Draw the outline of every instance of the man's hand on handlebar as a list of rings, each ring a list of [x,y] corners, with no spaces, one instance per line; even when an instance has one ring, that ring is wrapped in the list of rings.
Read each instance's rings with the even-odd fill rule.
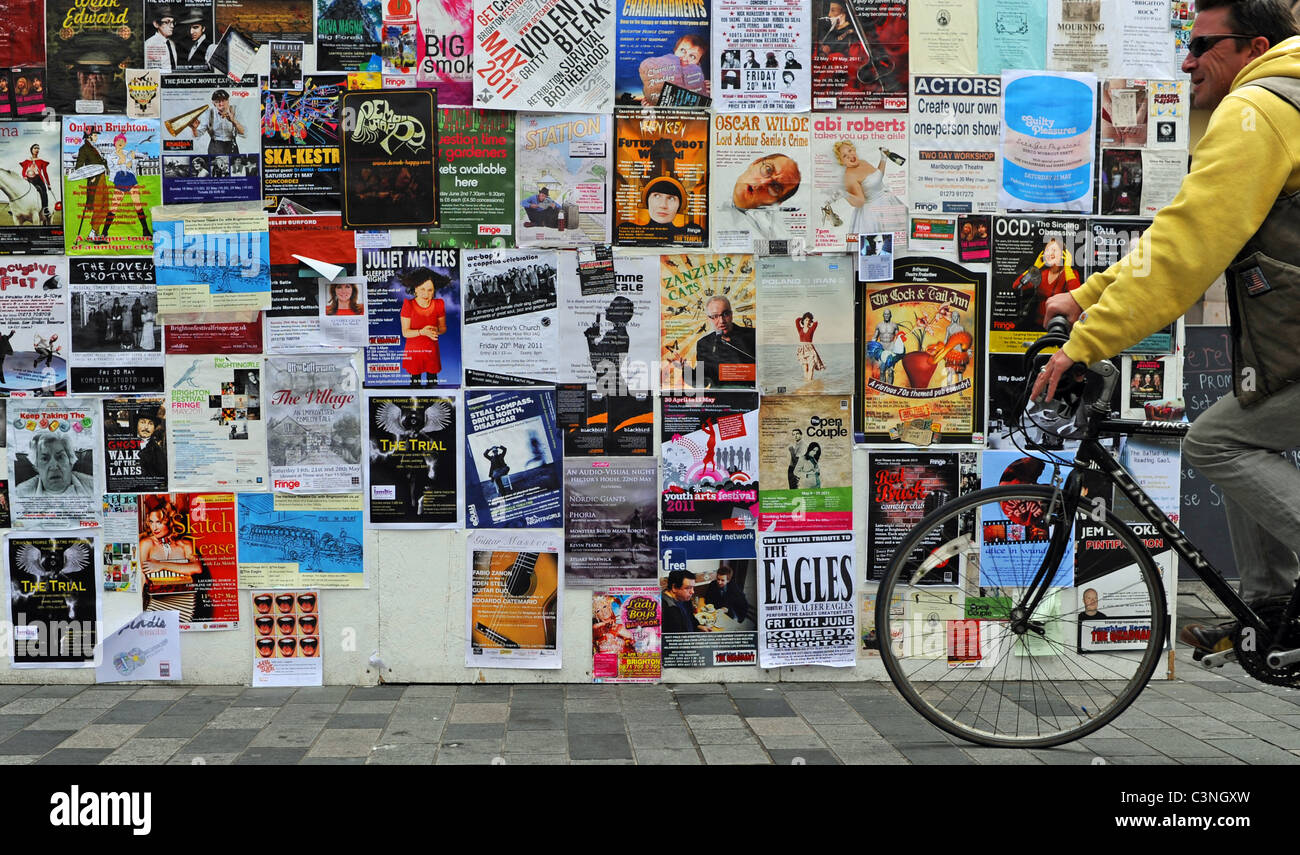
[[[1064,316],[1071,325],[1077,321],[1082,313],[1082,309],[1070,292],[1050,296],[1044,306],[1045,312],[1044,317],[1049,318],[1056,316]]]
[[[1061,379],[1074,365],[1074,361],[1065,354],[1063,350],[1059,350],[1052,355],[1044,368],[1040,371],[1035,380],[1031,394],[1031,401],[1048,400],[1054,400],[1058,385]],[[1042,397],[1045,391],[1046,397]]]

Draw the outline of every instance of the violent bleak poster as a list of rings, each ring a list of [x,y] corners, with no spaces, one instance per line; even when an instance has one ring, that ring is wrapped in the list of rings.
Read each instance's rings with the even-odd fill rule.
[[[181,650],[179,631],[179,612],[154,612],[148,614],[142,613],[132,618],[115,631],[106,635],[103,642],[101,660],[96,667],[95,683],[134,681],[180,680],[182,676]]]
[[[560,527],[562,523],[561,453],[556,420],[555,393],[552,389],[468,391],[465,400],[465,465],[467,525],[473,528],[521,527]]]
[[[753,112],[805,112],[810,108],[812,70],[807,48],[812,25],[810,4],[796,0],[713,0],[712,44],[714,57],[712,96],[715,107],[720,111]]]
[[[148,493],[166,492],[168,488],[168,465],[165,398],[160,397],[112,398],[103,400],[103,440],[105,452],[105,492],[113,494]]]
[[[242,202],[203,205],[166,206],[159,209],[152,249],[158,287],[158,311],[165,323],[170,315],[245,312],[271,308],[270,252],[267,214]]]
[[[255,687],[273,686],[280,687],[321,686],[323,682],[323,668],[321,639],[324,635],[318,591],[313,590],[261,591],[255,589],[251,593],[255,648],[251,684]]]
[[[758,259],[758,381],[761,392],[771,395],[814,394],[848,395],[852,393],[854,357],[852,313],[854,284],[852,260],[842,256],[827,255],[798,258],[767,257]]]
[[[384,4],[376,2],[363,3],[358,0],[315,0],[316,14],[316,68],[321,71],[344,72],[371,68],[372,60],[378,58],[381,48],[382,11]]]
[[[709,6],[707,0],[673,0],[667,3],[651,2],[647,0],[623,0],[617,4],[617,32],[615,85],[618,105],[641,105],[654,106],[662,104],[665,86],[703,99],[702,105],[708,106],[710,92],[710,67],[717,62],[711,51],[710,39]]]
[[[854,533],[783,535],[763,534],[760,543],[760,613],[758,646],[760,667],[767,668],[810,664],[844,667],[856,664],[857,632],[857,588],[854,564],[856,552]]]
[[[764,396],[759,413],[759,467],[761,483],[758,526],[760,531],[817,531],[852,530],[853,522],[851,396]]]
[[[340,209],[341,179],[339,100],[347,88],[345,75],[308,75],[300,89],[284,92],[262,91],[261,144],[263,191],[268,210],[281,214],[305,214],[321,212],[335,212]]]
[[[137,0],[101,0],[92,4],[79,0],[45,0],[46,49],[46,87],[45,102],[53,112],[64,116],[78,113],[109,114],[124,112],[126,103],[123,69],[138,64],[143,55],[143,4]],[[5,27],[15,22],[6,16]]]
[[[100,443],[102,417],[98,401],[90,399],[57,398],[53,399],[11,399],[7,408],[8,430],[8,455],[12,522],[16,528],[73,528],[98,526],[102,485],[96,453]]]
[[[696,667],[752,665],[757,663],[758,600],[755,537],[754,532],[729,532],[707,531],[694,532],[662,531],[659,540],[659,586],[661,591],[663,667]]]
[[[43,254],[62,254],[66,208],[63,191],[60,138],[58,124],[41,121],[13,121],[0,125],[0,160],[5,166],[0,172],[0,255],[32,253]]]
[[[662,255],[660,272],[661,354],[660,359],[661,387],[667,390],[718,388],[755,388],[757,355],[755,258],[750,255]]]
[[[181,631],[225,630],[238,628],[240,615],[238,589],[237,538],[235,496],[229,493],[171,493],[142,495],[139,501],[139,558],[144,585],[144,611],[180,611]]]
[[[268,460],[273,491],[300,494],[360,493],[362,470],[360,380],[353,353],[268,356],[266,363],[266,425]]]
[[[800,252],[805,246],[811,214],[812,186],[809,116],[715,114],[713,119],[711,192],[711,247],[716,252],[749,252],[781,255]]]
[[[473,42],[472,37],[472,5],[458,0],[417,0],[416,12],[424,44],[423,56],[418,66],[417,77],[419,86],[431,86],[437,89],[439,103],[445,105],[470,106],[473,100],[472,61]]]
[[[421,250],[401,248],[361,251],[369,329],[365,357],[365,386],[376,387],[460,386],[461,379],[461,291],[456,250]]]
[[[644,456],[654,453],[654,393],[649,391],[620,394],[606,394],[587,384],[556,384],[558,426],[564,434],[564,456],[586,456],[609,457]]]
[[[434,90],[348,92],[342,99],[342,108],[346,133],[342,137],[343,184],[342,213],[345,228],[437,227],[439,223],[438,184],[438,136],[435,123],[436,99]]]
[[[932,76],[912,75],[912,106],[911,165],[908,188],[909,201],[915,210],[951,214],[991,213],[996,211],[1000,163],[998,142],[1001,129],[1001,78],[996,76]]]
[[[898,0],[815,0],[812,40],[812,106],[817,111],[867,110],[906,111],[908,106],[909,29],[907,4]]]
[[[68,387],[68,344],[70,340],[67,260],[57,256],[0,256],[0,395],[18,397],[66,394]]]
[[[291,588],[308,585],[320,588],[364,588],[366,584],[363,557],[363,512],[361,495],[307,496],[244,493],[238,495],[239,543],[239,571],[241,583],[246,587]]]
[[[573,246],[583,244],[608,244],[610,239],[609,189],[612,147],[611,116],[591,115],[520,113],[518,117],[517,192],[514,215],[518,246]]]
[[[614,243],[619,246],[705,247],[709,239],[709,114],[706,110],[681,108],[635,109],[618,108],[614,116],[616,140],[614,206]]]
[[[405,396],[371,394],[367,398],[367,431],[369,460],[367,475],[367,523],[374,528],[457,528],[460,520],[459,484],[461,479],[457,398],[451,394],[437,395],[413,391]]]
[[[92,667],[101,630],[102,594],[98,579],[98,544],[95,536],[72,532],[51,532],[47,534],[10,533],[4,539],[5,584],[9,606],[7,614],[12,645],[11,668],[67,668]]]
[[[171,434],[170,482],[173,489],[194,490],[216,487],[242,490],[263,491],[269,488],[266,449],[266,431],[262,413],[262,356],[233,357],[206,355],[168,355],[166,369],[169,429]]]
[[[478,110],[461,107],[442,108],[437,111],[439,172],[443,175],[439,182],[439,228],[420,228],[418,242],[424,248],[506,247],[514,245],[515,179],[514,165],[517,113],[510,111]]]
[[[557,375],[556,355],[558,351],[557,297],[558,257],[556,251],[496,250],[466,250],[460,253],[465,312],[464,342],[465,386],[541,385],[555,382]]]
[[[1045,332],[1046,304],[1051,297],[1072,291],[1082,285],[1088,235],[1085,219],[1068,217],[1036,218],[1000,216],[994,218],[992,244],[992,286],[989,349],[994,352],[1022,352]]]
[[[655,577],[657,530],[657,461],[652,458],[617,459],[599,458],[578,458],[564,461],[564,517],[566,568],[570,582],[647,579]]]
[[[261,200],[259,112],[260,91],[256,75],[248,75],[236,84],[224,75],[173,73],[164,76],[161,83],[162,151],[162,188],[164,204],[228,201]]]
[[[71,352],[69,356],[71,387],[74,392],[97,394],[122,394],[163,391],[163,329],[159,322],[154,267],[149,258],[107,258],[75,257],[70,260],[71,310],[70,314]]]
[[[652,584],[610,586],[592,591],[592,641],[593,651],[592,682],[597,683],[656,683],[662,675],[662,614],[658,586]]]
[[[63,118],[62,157],[65,249],[68,255],[149,255],[152,251],[151,208],[161,202],[161,183],[159,122],[152,119],[129,119],[123,115],[88,118]]]
[[[899,547],[923,517],[958,496],[980,486],[975,452],[915,451],[873,452],[869,456],[866,511],[867,556],[866,581],[882,581]],[[946,541],[961,535],[974,536],[975,517],[973,513],[948,521],[943,528],[933,527],[916,547],[918,557],[927,556]],[[959,555],[935,565],[918,583],[926,585],[959,585],[962,581]]]
[[[662,522],[665,529],[710,531],[754,528],[758,509],[759,487],[758,394],[753,392],[723,391],[690,397],[666,395],[661,398],[661,500]]]
[[[564,566],[561,535],[553,532],[480,532],[469,534],[466,547],[468,564],[466,668],[561,668],[561,658],[559,616],[562,612]]]
[[[138,514],[139,498],[137,494],[107,493],[103,494],[102,521],[100,531],[102,550],[103,588],[107,591],[128,591],[134,593],[140,591],[140,569],[138,557],[139,540],[138,533]]]
[[[1093,175],[1097,77],[1088,73],[1006,71],[1002,76],[1004,122],[1001,137],[1003,161],[999,191],[999,208],[1011,211],[1066,211],[1091,213],[1093,209]]]
[[[902,154],[908,151],[908,123],[904,117],[885,114],[858,115],[842,114],[814,117],[811,149],[814,174],[812,248],[820,252],[856,251],[860,234],[893,233],[896,249],[907,246],[908,214],[905,200],[908,184],[907,158]]]
[[[660,260],[653,256],[618,256],[613,259],[614,279],[612,288],[593,281],[582,270],[583,250],[560,255],[558,337],[564,344],[560,351],[557,378],[562,383],[581,383],[593,386],[598,394],[619,396],[652,388],[652,366],[657,358],[659,342],[657,288]]]

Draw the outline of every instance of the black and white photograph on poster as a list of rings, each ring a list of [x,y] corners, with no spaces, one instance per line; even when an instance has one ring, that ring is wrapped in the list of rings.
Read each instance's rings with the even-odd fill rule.
[[[59,395],[67,392],[69,327],[68,314],[68,259],[60,256],[9,256],[0,259],[0,394],[14,397]]]
[[[75,531],[41,533],[10,533],[4,542],[5,577],[12,647],[11,668],[66,668],[93,667],[100,631],[102,592],[99,583],[99,552],[96,535]]]
[[[302,89],[303,81],[303,71],[302,64],[304,43],[296,41],[274,41],[269,42],[270,56],[270,72],[268,88],[273,91],[297,91]]]
[[[713,103],[720,112],[807,112],[811,107],[811,67],[809,43],[812,33],[812,4],[799,0],[720,0],[713,4],[712,51],[718,62],[713,68]]]
[[[664,667],[752,666],[757,663],[758,583],[754,532],[683,531],[661,531],[659,542],[659,582],[661,593]]]
[[[603,395],[626,395],[630,391],[644,391],[652,388],[653,366],[658,355],[659,341],[659,260],[657,256],[615,256],[613,289],[606,293],[591,293],[578,268],[578,252],[559,255],[559,287],[558,340],[564,343],[560,351],[557,382],[590,384]]]
[[[96,450],[100,443],[101,408],[99,401],[90,399],[58,398],[54,399],[10,399],[7,415],[9,476],[11,483],[12,518],[16,528],[81,528],[98,526],[101,508],[101,480],[97,472]]]
[[[462,479],[459,437],[457,392],[451,391],[434,393],[413,391],[408,394],[370,394],[367,398],[367,444],[368,448],[366,522],[372,528],[451,528],[460,526],[460,505],[458,487]]]
[[[487,249],[461,252],[461,275],[463,287],[464,325],[463,355],[466,386],[508,386],[553,384],[557,379],[556,355],[559,351],[557,305],[558,253],[554,251]]]
[[[585,384],[556,384],[557,416],[560,429],[564,436],[564,456],[604,456],[615,457],[652,455],[654,447],[654,394],[650,392],[631,392],[625,395],[606,395]]]
[[[273,491],[300,494],[355,493],[361,490],[362,466],[360,378],[354,355],[347,353],[268,356],[266,363],[266,417],[269,467]]]
[[[465,469],[467,525],[474,528],[515,527],[562,527],[561,451],[557,427],[555,393],[552,389],[521,389],[517,390],[467,391],[465,399]]]
[[[894,275],[893,262],[893,233],[888,233],[860,234],[858,245],[859,250],[858,261],[858,282],[884,282],[891,281]]]
[[[91,394],[124,394],[162,391],[164,370],[163,329],[157,318],[157,295],[152,259],[145,258],[71,258],[70,262],[71,296],[70,327],[71,352],[69,356],[72,392]]]
[[[161,83],[162,153],[162,189],[164,205],[202,202],[261,200],[260,159],[260,91],[257,75],[251,75],[236,82],[215,74],[172,73],[164,76]]]
[[[579,458],[564,460],[564,485],[566,574],[570,583],[650,579],[656,577],[658,532],[657,517],[657,462],[652,458],[610,460]]]
[[[857,601],[854,533],[762,535],[759,545],[759,663],[762,668],[812,664],[845,667],[856,664],[857,632]]]
[[[103,401],[103,428],[105,493],[168,493],[168,485],[165,399],[161,397],[136,398],[111,398]]]

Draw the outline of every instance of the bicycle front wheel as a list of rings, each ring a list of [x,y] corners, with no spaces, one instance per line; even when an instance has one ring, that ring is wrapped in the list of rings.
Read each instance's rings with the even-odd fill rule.
[[[1160,661],[1167,639],[1168,611],[1159,569],[1133,529],[1104,508],[1083,507],[1067,520],[1058,494],[1048,485],[1008,485],[979,490],[948,503],[926,516],[900,546],[878,590],[876,620],[882,659],[894,684],[913,707],[937,727],[978,744],[1005,747],[1044,747],[1061,744],[1094,732],[1118,716],[1138,696]],[[1051,584],[1037,597],[1030,588],[1045,561],[1051,536],[1062,526],[1070,526],[1070,545],[1048,575]],[[954,577],[959,585],[934,583]]]

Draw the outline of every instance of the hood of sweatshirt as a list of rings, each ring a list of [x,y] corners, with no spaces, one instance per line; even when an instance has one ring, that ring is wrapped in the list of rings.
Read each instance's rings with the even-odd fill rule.
[[[1262,55],[1243,68],[1234,79],[1231,89],[1234,90],[1255,81],[1270,77],[1287,77],[1300,78],[1300,35],[1287,39],[1272,47]]]

